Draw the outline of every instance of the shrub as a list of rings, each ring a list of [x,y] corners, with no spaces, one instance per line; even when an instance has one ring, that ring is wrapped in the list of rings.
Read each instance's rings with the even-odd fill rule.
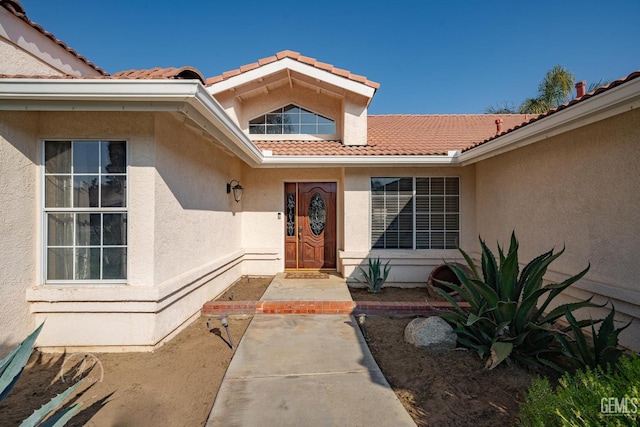
[[[389,261],[384,265],[384,269],[382,269],[379,257],[375,261],[370,258],[368,260],[368,271],[365,271],[362,267],[358,267],[362,274],[364,280],[355,279],[362,283],[366,284],[370,292],[379,292],[387,279],[390,271]]]
[[[7,397],[9,393],[18,380],[31,354],[35,341],[43,326],[43,323],[7,356],[0,363],[0,401]],[[80,381],[53,398],[21,423],[21,427],[38,426],[50,426],[57,427],[64,426],[72,416],[80,410],[80,404],[76,404],[69,407],[60,409],[63,402],[83,382]],[[47,417],[49,418],[43,422]]]
[[[572,374],[567,372],[559,379],[559,383],[554,392],[547,378],[538,378],[533,381],[527,393],[524,403],[520,405],[520,425],[528,427],[579,426],[638,426],[640,407],[640,358],[636,355],[630,358],[620,357],[618,370],[614,372],[610,367],[606,370],[600,367],[593,369],[587,367]]]
[[[486,368],[492,369],[508,358],[533,367],[550,367],[560,372],[564,370],[552,360],[562,352],[554,334],[554,330],[558,328],[557,321],[566,314],[583,307],[594,307],[590,300],[563,304],[544,314],[550,304],[560,293],[587,273],[589,266],[578,274],[558,284],[543,285],[543,279],[549,265],[563,253],[564,249],[556,254],[551,250],[535,258],[519,272],[518,242],[513,232],[506,256],[502,247],[498,246],[499,256],[498,260],[480,237],[482,256],[482,278],[468,254],[459,248],[471,271],[467,272],[455,264],[448,264],[463,285],[440,281],[444,286],[458,293],[470,306],[470,311],[465,310],[444,290],[436,289],[454,308],[455,312],[440,314],[443,318],[453,324],[460,344],[477,351],[482,359],[487,358]],[[576,322],[579,328],[591,324],[591,320]],[[571,327],[566,327],[560,331],[566,332]]]

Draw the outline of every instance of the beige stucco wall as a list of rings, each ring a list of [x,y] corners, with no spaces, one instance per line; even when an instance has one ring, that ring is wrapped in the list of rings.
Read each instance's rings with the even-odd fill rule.
[[[388,281],[392,283],[411,283],[424,286],[432,269],[446,260],[458,260],[460,256],[457,250],[371,250],[370,223],[370,177],[399,177],[456,176],[460,177],[460,216],[461,233],[460,243],[463,248],[472,245],[476,235],[475,224],[475,170],[474,165],[467,167],[383,168],[349,168],[345,170],[344,187],[344,250],[339,253],[341,269],[345,277],[352,281],[360,277],[358,266],[365,265],[369,257],[377,258],[379,256],[383,262],[390,261],[391,269]]]
[[[586,278],[567,292],[568,296],[583,297],[591,294],[602,295],[598,300],[603,302],[609,298],[615,303],[618,312],[638,318],[640,314],[639,260],[640,246],[640,215],[638,209],[640,202],[640,111],[634,110],[626,113],[538,143],[477,163],[477,230],[493,249],[497,240],[507,245],[511,231],[515,229],[520,245],[522,263],[554,247],[559,250],[566,245],[566,252],[550,266],[550,280],[561,280],[580,271],[590,262],[591,268]],[[632,341],[640,348],[640,329],[637,324],[623,333],[627,343]]]
[[[62,73],[49,65],[4,39],[0,38],[0,71],[2,74],[13,75],[19,74],[28,75],[61,75]]]
[[[0,117],[0,204],[2,211],[0,218],[0,231],[2,252],[0,256],[0,357],[4,356],[13,346],[23,340],[33,329],[33,320],[25,300],[25,290],[34,284],[38,275],[37,238],[40,227],[36,198],[38,187],[38,145],[36,141],[38,116],[32,113],[10,112],[1,112]]]
[[[242,274],[241,217],[226,192],[226,177],[240,172],[239,162],[226,154],[211,141],[198,135],[170,114],[142,113],[13,113],[2,135],[12,142],[2,144],[2,159],[12,166],[1,170],[9,172],[11,191],[3,189],[2,196],[15,201],[22,214],[3,225],[12,240],[19,241],[18,250],[3,250],[2,262],[25,266],[21,275],[2,270],[2,303],[6,302],[12,309],[0,314],[2,325],[16,311],[23,314],[11,326],[11,332],[20,335],[46,319],[46,324],[38,341],[39,346],[52,349],[100,347],[104,350],[149,349],[176,333],[197,315],[203,303],[219,294]],[[126,285],[42,285],[39,269],[42,243],[40,235],[41,209],[39,195],[41,139],[124,139],[128,141],[129,156],[128,179],[129,200],[128,213],[128,277]],[[24,212],[30,212],[34,220],[24,221]],[[24,226],[16,228],[17,219],[22,219]]]

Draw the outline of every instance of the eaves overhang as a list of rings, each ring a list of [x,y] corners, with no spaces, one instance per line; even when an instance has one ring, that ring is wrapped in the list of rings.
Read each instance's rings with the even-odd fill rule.
[[[626,112],[640,107],[640,77],[616,87],[609,89],[605,92],[577,103],[567,108],[521,126],[516,129],[461,153],[458,159],[462,166],[470,164],[556,136],[564,133]]]
[[[39,79],[5,78],[0,80],[0,111],[142,111],[169,112],[182,114],[197,124],[203,131],[251,166],[257,166],[263,157],[260,151],[231,119],[217,101],[210,95],[198,80],[162,80],[58,79]]]
[[[366,97],[370,100],[375,93],[376,89],[370,86],[300,62],[290,58],[284,58],[276,61],[226,79],[208,86],[207,91],[213,95],[215,95],[255,81],[265,77],[288,69],[327,83],[340,88]]]
[[[458,157],[459,151],[453,151],[446,155],[396,155],[374,156],[370,155],[360,156],[353,155],[349,156],[287,156],[283,155],[271,156],[268,153],[264,155],[262,162],[259,167],[266,168],[307,168],[312,167],[316,168],[335,167],[428,167],[459,166]]]

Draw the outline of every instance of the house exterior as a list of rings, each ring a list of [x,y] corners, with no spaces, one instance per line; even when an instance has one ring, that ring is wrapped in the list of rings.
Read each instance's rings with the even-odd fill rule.
[[[623,344],[640,349],[640,289],[635,278],[639,276],[640,185],[640,73],[636,72],[541,116],[509,115],[368,115],[367,108],[380,85],[364,77],[289,50],[208,79],[191,67],[125,71],[111,76],[30,20],[17,1],[0,1],[0,236],[0,318],[2,347],[11,347],[42,321],[47,321],[37,344],[46,349],[150,350],[168,340],[198,316],[203,303],[219,295],[241,275],[269,275],[291,269],[334,270],[353,281],[358,267],[374,256],[391,262],[390,282],[424,284],[435,265],[460,258],[457,245],[479,258],[479,235],[488,242],[506,242],[514,228],[521,243],[521,262],[552,248],[567,250],[551,267],[547,280],[560,281],[591,265],[588,275],[564,293],[563,299],[594,297],[595,302],[613,301],[620,321],[635,321],[622,335]]]

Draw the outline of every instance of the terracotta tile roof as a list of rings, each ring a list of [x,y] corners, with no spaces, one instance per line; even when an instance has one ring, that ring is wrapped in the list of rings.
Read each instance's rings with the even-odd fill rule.
[[[375,89],[380,87],[379,83],[368,80],[366,77],[354,74],[347,70],[334,67],[333,65],[317,61],[315,58],[306,57],[297,52],[289,50],[284,50],[272,56],[260,59],[256,62],[242,66],[240,68],[225,72],[217,76],[208,78],[205,85],[209,86],[222,81],[268,64],[285,58],[289,58],[348,79],[364,84]]]
[[[0,74],[0,78],[18,78],[41,79],[82,79],[86,80],[93,79],[124,80],[130,79],[134,80],[138,79],[142,80],[161,79],[196,79],[204,84],[204,78],[198,70],[192,67],[187,66],[179,68],[172,67],[166,68],[155,68],[143,70],[131,70],[115,73],[114,75],[90,76],[78,76],[66,74],[57,76],[43,75],[10,75]]]
[[[204,76],[195,68],[188,66],[178,68],[173,67],[165,68],[158,68],[158,67],[150,69],[134,70],[129,70],[116,73],[113,74],[113,78],[118,79],[199,79],[204,85],[205,83]]]
[[[105,71],[71,48],[65,43],[46,30],[41,26],[28,18],[24,9],[18,1],[14,0],[0,0],[0,6],[4,8],[15,16],[23,21],[64,49],[93,69],[103,75],[108,75]]]
[[[474,115],[368,115],[368,146],[345,146],[339,141],[254,141],[260,150],[272,150],[274,156],[283,155],[297,156],[348,155],[446,155],[448,151],[461,150],[496,133],[495,119],[502,118],[504,128],[514,127],[531,118],[531,115],[502,115],[478,114]]]
[[[518,125],[504,132],[499,135],[495,135],[464,149],[463,151],[467,151],[491,141],[501,136],[514,131],[520,128],[557,113],[563,110],[593,97],[599,95],[625,83],[640,77],[640,69],[620,79],[614,81],[591,92],[587,93],[583,96],[572,100],[558,107]]]

